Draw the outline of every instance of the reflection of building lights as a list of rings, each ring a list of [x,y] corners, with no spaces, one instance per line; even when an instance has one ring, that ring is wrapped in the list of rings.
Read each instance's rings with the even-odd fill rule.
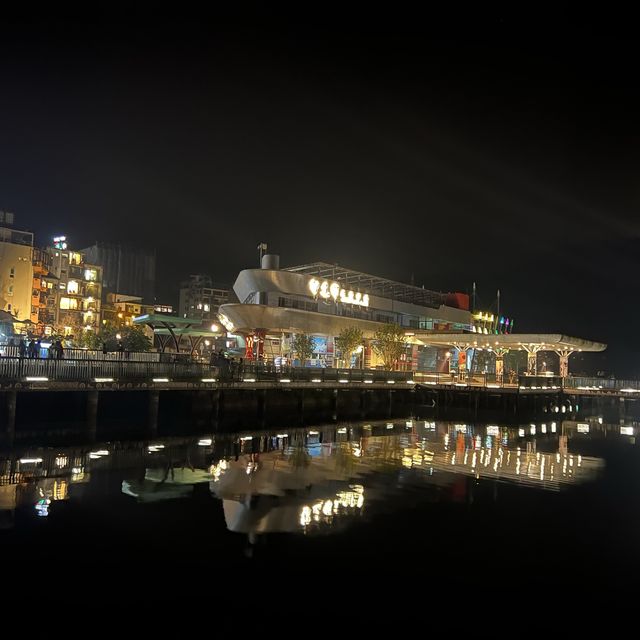
[[[211,438],[207,438],[205,439],[201,439],[198,441],[198,445],[201,446],[209,446],[212,444],[212,440]]]
[[[50,514],[48,510],[51,503],[51,500],[47,498],[41,498],[34,506],[38,516],[46,517]]]
[[[22,464],[37,464],[42,462],[44,460],[41,458],[22,458],[18,461]]]

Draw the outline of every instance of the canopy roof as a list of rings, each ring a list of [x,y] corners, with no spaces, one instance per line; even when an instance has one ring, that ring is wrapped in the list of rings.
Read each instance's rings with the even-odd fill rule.
[[[544,351],[561,351],[565,350],[574,351],[597,352],[606,350],[606,344],[559,334],[495,334],[463,333],[426,333],[417,331],[406,333],[413,334],[416,339],[425,344],[458,348],[480,348],[487,349],[491,348],[516,349]]]
[[[308,264],[284,268],[283,271],[293,272],[338,281],[343,285],[365,290],[367,293],[408,303],[436,308],[446,303],[446,294],[403,283],[336,265],[322,262],[316,262]]]

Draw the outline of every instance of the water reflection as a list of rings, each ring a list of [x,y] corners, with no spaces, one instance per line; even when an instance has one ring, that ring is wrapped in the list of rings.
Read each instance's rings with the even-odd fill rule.
[[[634,445],[636,426],[605,425],[596,419],[578,423],[568,421],[512,427],[406,420],[398,422],[358,423],[282,431],[208,435],[194,438],[166,438],[155,441],[106,443],[98,446],[15,451],[0,457],[0,527],[13,528],[15,509],[26,506],[37,520],[55,518],[57,501],[94,500],[116,492],[141,504],[190,499],[199,485],[222,507],[227,529],[247,535],[251,543],[267,532],[297,532],[309,534],[339,530],[365,514],[395,508],[407,495],[434,496],[436,500],[462,501],[476,483],[483,481],[554,491],[595,478],[604,465],[602,458],[582,454],[580,444],[606,435]]]

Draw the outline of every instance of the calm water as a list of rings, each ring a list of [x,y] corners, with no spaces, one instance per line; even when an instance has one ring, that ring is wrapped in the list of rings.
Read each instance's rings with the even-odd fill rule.
[[[245,576],[256,568],[286,567],[329,568],[345,562],[362,567],[378,566],[466,582],[488,581],[569,582],[597,576],[624,580],[638,570],[640,553],[634,543],[640,532],[640,450],[636,442],[637,427],[601,424],[597,418],[580,423],[561,422],[510,427],[415,420],[343,424],[302,429],[110,443],[82,447],[30,448],[0,454],[0,539],[7,562],[22,575],[66,575],[75,581],[88,573],[127,579],[141,573],[167,580],[191,571],[210,576],[227,567],[241,567]]]

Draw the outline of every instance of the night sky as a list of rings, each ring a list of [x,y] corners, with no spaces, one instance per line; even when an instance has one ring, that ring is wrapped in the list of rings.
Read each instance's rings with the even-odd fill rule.
[[[481,29],[420,29],[394,24],[358,29],[354,22],[339,28],[308,23],[276,28],[211,22],[156,25],[77,24],[4,24],[0,76],[0,208],[15,212],[17,226],[35,230],[40,245],[57,233],[67,233],[72,247],[81,248],[101,239],[157,249],[159,300],[177,301],[177,283],[191,273],[210,273],[216,281],[232,283],[239,269],[257,266],[257,243],[266,242],[284,266],[322,260],[438,290],[469,292],[475,280],[482,306],[490,306],[500,288],[503,312],[515,318],[517,330],[558,332],[608,342],[611,348],[597,359],[597,367],[640,378],[637,361],[638,269],[640,134],[637,45],[620,39],[605,41],[582,31],[571,37],[559,30],[544,37],[522,29],[522,22],[498,15],[486,17]]]

